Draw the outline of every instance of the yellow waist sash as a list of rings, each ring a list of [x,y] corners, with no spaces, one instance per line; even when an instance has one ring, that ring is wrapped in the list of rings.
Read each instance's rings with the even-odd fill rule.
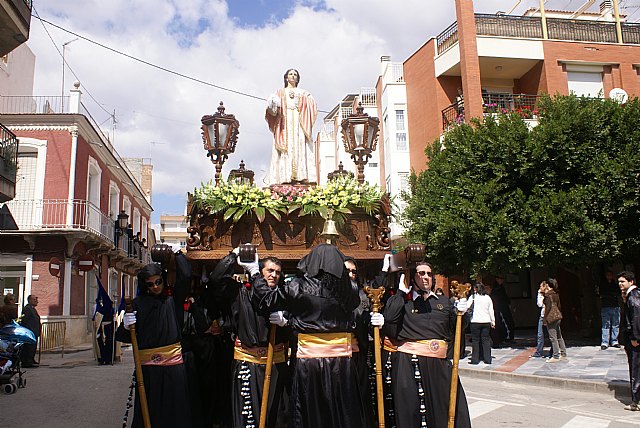
[[[345,333],[340,333],[298,334],[298,341],[297,358],[333,358],[346,356],[351,357],[353,352],[359,352],[357,341],[351,333]]]
[[[446,358],[448,346],[445,340],[432,339],[396,342],[388,338],[385,338],[384,343],[384,349],[391,352],[401,352],[409,354],[413,354],[421,356],[437,358]]]
[[[234,359],[237,360],[266,365],[267,363],[267,357],[268,347],[248,347],[241,344],[240,340],[236,339],[234,347]],[[285,346],[282,342],[278,344],[274,345],[273,363],[276,364],[285,362]]]
[[[143,349],[139,350],[139,356],[142,365],[167,366],[182,364],[183,362],[180,343],[176,343],[156,348]]]

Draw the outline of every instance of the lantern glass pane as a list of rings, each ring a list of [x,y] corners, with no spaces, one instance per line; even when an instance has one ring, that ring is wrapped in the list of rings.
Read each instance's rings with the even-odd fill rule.
[[[210,144],[210,148],[215,148],[217,143],[216,142],[216,136],[215,131],[216,127],[214,122],[213,124],[207,125],[207,130],[209,138]]]
[[[218,146],[219,148],[224,147],[226,146],[227,142],[227,136],[229,129],[229,124],[221,123],[220,123],[218,127],[219,131],[219,139]]]
[[[367,138],[367,147],[368,149],[372,149],[375,136],[375,128],[371,126],[368,127]]]
[[[359,124],[355,124],[353,125],[355,141],[355,149],[360,150],[363,148],[363,139],[365,130],[365,126],[364,122]]]

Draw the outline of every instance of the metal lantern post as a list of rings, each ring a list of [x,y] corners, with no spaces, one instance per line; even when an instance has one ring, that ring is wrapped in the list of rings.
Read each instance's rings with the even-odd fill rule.
[[[342,121],[343,141],[346,152],[350,154],[357,167],[358,173],[357,179],[359,183],[364,183],[364,168],[376,147],[378,138],[379,124],[380,120],[376,117],[371,117],[365,113],[361,103],[359,103],[355,114],[350,115]]]
[[[114,235],[115,247],[118,248],[118,239],[124,232],[127,228],[128,222],[129,217],[123,209],[118,215],[114,225],[115,225],[115,231]]]
[[[235,151],[239,129],[239,121],[231,114],[225,114],[225,107],[221,101],[216,114],[203,116],[201,120],[202,124],[202,135],[205,149],[216,169],[215,178],[216,185],[219,185],[221,174],[222,166],[227,159],[229,154]]]

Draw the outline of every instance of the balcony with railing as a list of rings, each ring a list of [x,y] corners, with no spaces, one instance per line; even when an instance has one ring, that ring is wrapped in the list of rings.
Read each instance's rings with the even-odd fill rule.
[[[607,21],[555,18],[547,18],[548,40],[606,43],[617,43],[615,23]],[[476,31],[478,36],[489,36],[510,38],[539,39],[543,38],[541,17],[528,16],[475,14]],[[453,46],[458,42],[458,30],[456,21],[436,37],[437,53],[441,54]],[[621,24],[623,43],[628,44],[640,44],[640,23],[622,22]]]
[[[483,92],[482,96],[483,102],[483,109],[484,115],[517,113],[525,120],[535,120],[538,116],[538,102],[539,96],[530,94],[516,94],[493,92]],[[455,102],[442,110],[442,120],[443,132],[455,125],[460,124],[465,122],[464,106],[462,102]]]
[[[0,114],[51,114],[68,113],[69,100],[69,96],[4,96],[0,95]]]
[[[80,199],[39,199],[25,200],[16,199],[7,203],[20,232],[39,232],[84,231],[102,240],[114,242],[115,223],[95,205],[88,201]]]
[[[11,131],[0,123],[0,203],[13,199],[15,196],[15,192],[17,165],[18,139]]]
[[[4,0],[4,8],[0,8],[0,28],[3,28],[0,32],[0,56],[4,56],[21,44],[27,41],[29,36],[32,5],[32,0]]]

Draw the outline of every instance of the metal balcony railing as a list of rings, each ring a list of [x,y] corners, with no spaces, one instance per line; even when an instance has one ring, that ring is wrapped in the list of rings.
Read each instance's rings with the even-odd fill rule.
[[[548,36],[549,40],[575,41],[605,43],[617,43],[615,23],[607,21],[585,20],[557,18],[547,18]],[[489,36],[513,38],[543,39],[541,17],[504,15],[475,14],[476,30],[478,36]],[[437,36],[437,53],[441,54],[458,42],[458,31],[456,21]],[[623,22],[621,26],[624,44],[640,44],[640,23],[631,23]]]
[[[516,112],[526,119],[532,119],[537,117],[538,113],[537,105],[538,95],[485,92],[482,96],[483,100],[483,109],[484,113],[507,113]]]
[[[114,243],[115,222],[89,201],[78,199],[45,199],[23,200],[18,199],[6,202],[20,231],[38,231],[55,229],[70,230],[85,230],[110,241]]]
[[[362,87],[360,91],[359,101],[361,102],[363,107],[377,107],[376,100],[376,89],[372,87]]]
[[[539,96],[530,94],[518,94],[487,92],[483,92],[482,96],[483,102],[483,110],[484,114],[506,114],[514,112],[519,114],[525,119],[536,119],[538,116],[538,109],[537,104]],[[463,104],[456,102],[442,110],[443,132],[457,124],[465,123],[465,116]]]
[[[17,137],[6,127],[0,124],[0,202],[4,202],[11,199],[15,196],[15,189],[17,169],[17,163],[18,141]]]
[[[0,113],[5,114],[46,114],[65,113],[63,106],[69,106],[69,96],[0,96]]]
[[[456,102],[442,110],[443,131],[445,131],[457,124],[464,123],[465,119],[464,114],[464,109],[461,103]]]

